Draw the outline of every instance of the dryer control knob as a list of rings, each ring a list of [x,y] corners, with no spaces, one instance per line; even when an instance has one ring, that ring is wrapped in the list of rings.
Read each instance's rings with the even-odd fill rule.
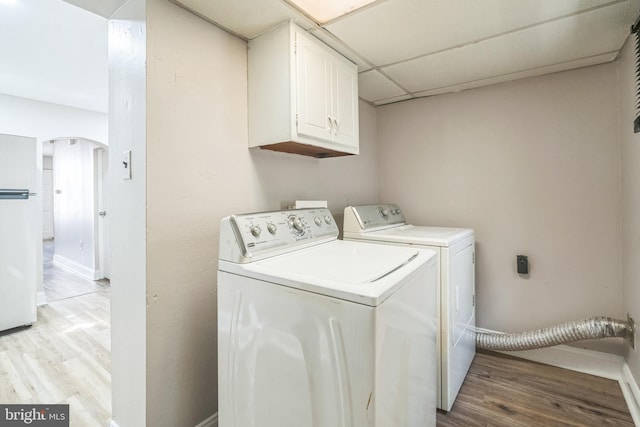
[[[277,227],[276,225],[272,223],[268,223],[267,226],[267,231],[273,235],[276,233]]]
[[[256,225],[255,225],[250,228],[250,230],[251,234],[256,237],[259,237],[262,231],[260,227]]]
[[[315,217],[314,219],[314,223],[318,226],[320,226],[322,223],[322,219],[319,217]]]
[[[331,217],[329,216],[325,216],[324,219],[325,223],[327,224],[331,224]]]
[[[385,208],[380,208],[379,211],[380,214],[383,219],[388,219],[389,214],[389,210]]]

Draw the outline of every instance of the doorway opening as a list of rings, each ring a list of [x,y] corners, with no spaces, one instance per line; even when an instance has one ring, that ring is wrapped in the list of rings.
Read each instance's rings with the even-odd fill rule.
[[[48,140],[43,143],[51,145],[43,158],[43,230],[44,293],[47,301],[62,299],[102,290],[109,285],[110,272],[108,198],[108,146],[98,141],[80,137],[62,137]]]

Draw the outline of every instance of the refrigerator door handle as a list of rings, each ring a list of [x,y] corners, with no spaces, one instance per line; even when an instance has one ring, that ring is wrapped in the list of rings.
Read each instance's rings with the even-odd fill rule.
[[[5,200],[10,200],[27,199],[31,196],[34,196],[38,193],[30,193],[28,189],[0,189],[0,200],[4,199]]]

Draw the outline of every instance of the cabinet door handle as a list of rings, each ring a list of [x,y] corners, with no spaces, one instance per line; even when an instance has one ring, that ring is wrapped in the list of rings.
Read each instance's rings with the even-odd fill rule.
[[[328,116],[328,120],[329,130],[330,134],[335,134],[335,130],[336,122],[334,118],[330,116]]]
[[[328,118],[329,130],[330,134],[337,135],[338,130],[339,126],[339,122],[334,117],[328,116]]]

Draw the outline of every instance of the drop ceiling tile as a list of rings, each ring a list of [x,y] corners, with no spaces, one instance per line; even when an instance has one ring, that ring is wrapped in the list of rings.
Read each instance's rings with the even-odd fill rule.
[[[618,51],[628,35],[629,27],[637,13],[636,5],[625,1],[609,7],[551,22],[474,44],[382,68],[382,71],[410,92],[421,92],[528,70]]]
[[[316,22],[323,23],[336,19],[368,5],[375,1],[385,1],[383,0],[351,0],[329,1],[307,0],[284,0],[295,5],[313,18]]]
[[[356,64],[359,72],[370,70],[372,67],[365,59],[361,58],[358,54],[325,30],[320,28],[317,28],[310,31],[310,33]]]
[[[418,97],[432,96],[452,92],[458,92],[463,90],[481,87],[527,78],[535,77],[558,72],[565,71],[588,66],[614,61],[618,52],[610,53],[548,66],[484,79],[447,86],[415,93],[413,94]]]
[[[459,0],[389,0],[354,13],[326,26],[327,29],[374,64],[379,66],[385,65],[477,41],[562,16],[608,3],[613,0],[557,0],[551,1],[529,0],[485,0],[481,1]]]
[[[178,4],[230,32],[247,39],[251,39],[276,26],[286,21],[294,19],[296,23],[307,30],[316,25],[311,21],[280,0],[221,0],[217,1],[205,0],[171,0]]]
[[[407,93],[378,71],[376,70],[371,70],[358,75],[359,92],[359,97],[368,101],[372,102],[388,98],[404,95]]]

